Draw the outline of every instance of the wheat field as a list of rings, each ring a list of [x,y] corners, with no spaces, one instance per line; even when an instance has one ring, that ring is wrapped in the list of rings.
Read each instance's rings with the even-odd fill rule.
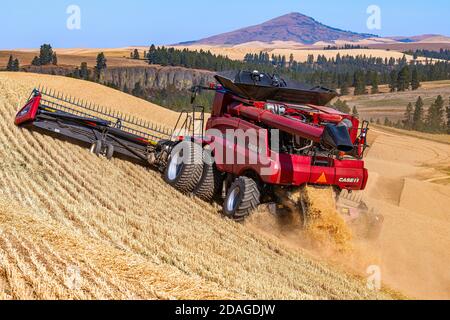
[[[156,171],[117,159],[111,161],[91,155],[85,148],[33,132],[15,127],[13,122],[16,111],[25,101],[37,80],[28,75],[0,73],[0,299],[232,299],[236,298],[259,299],[388,299],[392,297],[385,291],[375,292],[368,290],[365,281],[318,260],[304,252],[290,249],[277,241],[223,218],[218,207],[180,194],[168,186]],[[52,83],[65,83],[67,94],[77,95],[80,89],[85,96],[91,90],[96,91],[97,85],[72,79],[39,75],[39,81],[44,81],[51,87]],[[126,101],[128,96],[108,88],[108,97],[119,95]],[[95,103],[102,103],[101,97],[93,93]],[[150,107],[143,102],[143,108]]]

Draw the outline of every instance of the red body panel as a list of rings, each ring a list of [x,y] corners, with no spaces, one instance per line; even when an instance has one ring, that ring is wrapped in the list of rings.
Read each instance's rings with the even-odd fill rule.
[[[324,158],[326,165],[314,165],[316,160],[311,156],[305,156],[285,154],[278,154],[270,150],[267,135],[267,130],[257,125],[261,123],[268,127],[276,129],[320,143],[324,132],[324,127],[318,124],[322,122],[339,123],[344,119],[349,119],[355,128],[349,130],[351,141],[357,141],[359,120],[355,118],[330,108],[318,106],[306,106],[311,112],[314,122],[310,124],[294,119],[275,114],[264,109],[265,102],[258,102],[244,101],[227,93],[217,92],[214,103],[212,115],[207,124],[208,136],[206,140],[214,151],[217,166],[220,171],[240,176],[250,173],[255,174],[265,183],[270,185],[301,186],[307,184],[325,185],[336,186],[341,189],[352,190],[364,190],[368,180],[368,173],[364,166],[364,162],[356,159],[342,160],[330,158]],[[233,132],[242,131],[247,134],[245,141],[237,142],[233,136],[227,136],[227,131]],[[254,146],[251,141],[259,141],[259,146]],[[211,129],[217,130],[217,134],[211,133]]]
[[[18,113],[15,120],[15,125],[19,125],[23,124],[27,122],[34,121],[36,117],[40,103],[41,99],[41,95],[39,94],[28,101],[28,102]]]
[[[252,131],[248,129],[261,129],[260,127],[237,117],[213,117],[208,122],[208,133],[213,133],[212,129],[216,129],[218,134],[214,134],[207,139],[214,153],[217,167],[221,171],[241,176],[251,172],[257,174],[264,183],[275,185],[300,186],[307,184],[330,185],[349,190],[364,190],[368,177],[367,171],[364,167],[364,162],[359,160],[344,160],[330,159],[330,166],[313,166],[314,158],[310,156],[303,156],[283,154],[278,154],[268,149],[267,130]],[[236,131],[251,132],[244,143],[238,143],[226,135],[227,130]],[[252,141],[264,141],[264,146],[258,145],[257,150],[249,145]],[[257,136],[253,136],[255,131]]]
[[[229,113],[236,116],[242,116],[255,121],[263,123],[273,128],[276,128],[293,135],[298,135],[315,142],[320,142],[324,131],[323,127],[314,126],[284,117],[274,114],[267,110],[260,109],[253,107],[248,107],[241,104],[236,106],[230,106]]]

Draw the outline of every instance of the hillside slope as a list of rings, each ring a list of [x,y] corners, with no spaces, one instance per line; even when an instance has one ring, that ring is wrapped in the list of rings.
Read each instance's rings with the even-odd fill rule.
[[[234,31],[214,36],[194,42],[192,43],[199,44],[226,45],[233,45],[256,41],[268,43],[276,41],[291,41],[306,44],[312,44],[321,41],[327,42],[337,40],[346,40],[353,41],[376,37],[371,34],[362,34],[338,29],[327,26],[305,15],[298,13],[290,13],[255,26],[244,28]]]
[[[413,297],[424,299],[450,299],[450,275],[448,268],[450,261],[450,251],[448,247],[450,239],[450,145],[402,135],[401,132],[392,133],[373,129],[369,135],[377,136],[366,158],[366,165],[370,172],[370,180],[365,197],[370,206],[382,213],[386,219],[383,233],[379,243],[363,246],[365,254],[372,255],[372,261],[377,261],[383,271],[383,282]]]
[[[420,89],[414,91],[396,92],[393,93],[389,92],[388,86],[380,86],[380,93],[375,95],[347,96],[341,97],[340,99],[348,101],[348,103],[351,107],[356,106],[361,116],[366,119],[379,119],[382,124],[386,116],[395,123],[399,120],[404,120],[404,115],[408,103],[415,104],[419,96],[423,99],[426,111],[434,102],[439,94],[442,96],[446,102],[450,96],[450,81],[445,80],[443,81],[437,81],[423,82]]]
[[[35,83],[42,82],[51,87],[96,103],[114,106],[128,113],[137,113],[149,120],[172,122],[175,114],[121,93],[89,82],[51,76],[0,73],[0,258],[0,298],[51,298],[86,299],[111,298],[228,298],[239,297],[265,299],[378,299],[391,298],[387,293],[369,291],[363,281],[310,257],[304,250],[291,250],[281,243],[221,217],[218,207],[182,195],[170,188],[157,172],[117,159],[110,162],[93,156],[85,148],[15,127],[13,122],[16,111],[24,103]],[[81,278],[75,289],[70,286],[74,274]]]

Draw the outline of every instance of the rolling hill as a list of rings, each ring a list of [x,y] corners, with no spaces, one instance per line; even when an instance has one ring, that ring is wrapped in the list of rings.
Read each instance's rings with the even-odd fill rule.
[[[356,106],[362,118],[369,120],[370,119],[384,121],[385,117],[388,117],[391,121],[396,122],[399,120],[404,120],[404,116],[408,103],[412,103],[414,105],[420,95],[424,101],[426,111],[434,102],[438,95],[441,95],[446,102],[450,96],[450,81],[446,80],[440,81],[423,82],[418,90],[414,91],[396,92],[392,94],[387,86],[380,86],[380,94],[356,96],[352,95],[341,97],[341,99],[346,100],[351,107]],[[446,141],[450,141],[450,135],[443,135],[447,137]]]
[[[291,41],[304,44],[313,44],[320,41],[326,42],[340,40],[354,41],[377,37],[372,34],[363,34],[342,30],[327,26],[307,16],[300,13],[291,13],[261,24],[214,36],[190,43],[189,44],[231,45],[234,45],[256,41],[268,43],[276,41]]]

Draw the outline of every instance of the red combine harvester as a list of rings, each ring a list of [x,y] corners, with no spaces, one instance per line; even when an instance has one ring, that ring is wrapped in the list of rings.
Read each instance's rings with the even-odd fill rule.
[[[223,211],[227,217],[240,221],[246,218],[261,204],[268,204],[272,212],[282,214],[298,206],[304,222],[308,223],[308,204],[303,197],[293,199],[290,195],[295,192],[301,192],[306,185],[319,188],[334,187],[337,197],[337,209],[349,224],[365,223],[365,236],[377,238],[384,218],[370,210],[354,191],[364,190],[368,181],[368,172],[362,160],[367,147],[368,123],[325,106],[337,96],[336,92],[320,87],[309,89],[286,83],[282,78],[256,72],[239,72],[234,80],[217,75],[217,83],[208,87],[193,87],[193,103],[197,93],[203,90],[212,90],[216,92],[212,112],[205,127],[204,107],[194,107],[192,113],[182,112],[173,131],[162,128],[51,92],[35,90],[24,108],[17,115],[15,124],[62,136],[91,145],[91,152],[111,158],[116,155],[146,162],[160,170],[169,184],[183,193],[192,194],[206,201],[220,200],[224,202]]]

